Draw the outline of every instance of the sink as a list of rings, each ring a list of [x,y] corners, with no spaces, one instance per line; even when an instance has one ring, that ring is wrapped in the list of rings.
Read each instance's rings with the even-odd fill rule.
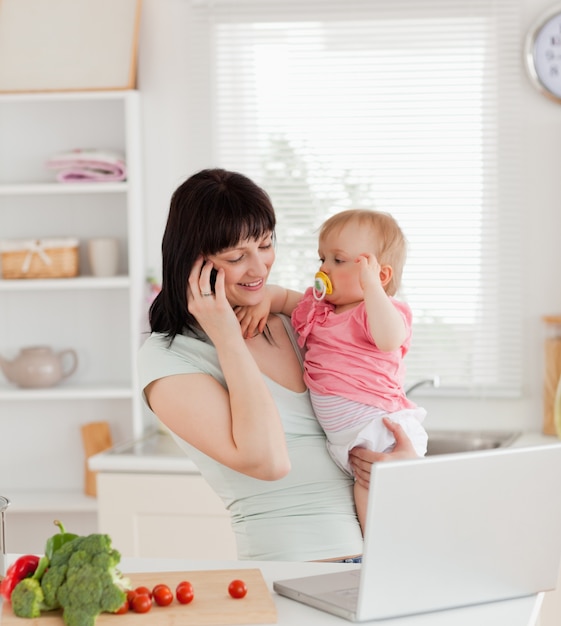
[[[466,452],[507,447],[513,443],[519,436],[521,432],[511,431],[507,431],[467,430],[463,431],[451,430],[428,430],[428,437],[427,456],[432,455]]]

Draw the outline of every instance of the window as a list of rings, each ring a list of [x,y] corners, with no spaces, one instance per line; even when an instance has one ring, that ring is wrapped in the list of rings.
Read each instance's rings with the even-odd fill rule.
[[[400,296],[410,304],[414,314],[413,345],[407,357],[408,384],[439,374],[442,393],[477,395],[518,395],[521,382],[521,313],[518,284],[519,198],[517,99],[520,61],[517,5],[505,0],[348,0],[344,2],[269,0],[195,0],[198,50],[206,49],[211,80],[212,138],[215,164],[248,174],[271,194],[278,216],[278,256],[271,280],[300,291],[311,284],[318,267],[317,229],[327,216],[350,207],[374,208],[392,213],[402,226],[410,245]]]

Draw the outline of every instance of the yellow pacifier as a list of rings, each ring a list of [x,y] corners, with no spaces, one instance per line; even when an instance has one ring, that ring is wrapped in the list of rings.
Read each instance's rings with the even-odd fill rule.
[[[314,281],[314,285],[313,294],[316,300],[320,301],[327,295],[331,294],[333,290],[331,281],[327,275],[323,271],[318,271],[315,276]]]

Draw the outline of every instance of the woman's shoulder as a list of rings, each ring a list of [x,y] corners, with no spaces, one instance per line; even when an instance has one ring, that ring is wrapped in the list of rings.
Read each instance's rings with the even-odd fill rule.
[[[181,335],[171,338],[164,333],[151,332],[141,345],[138,352],[138,358],[141,363],[146,360],[160,357],[165,358],[174,353],[179,349],[186,344],[185,339],[188,339]],[[196,348],[195,343],[192,347]]]
[[[193,335],[180,334],[171,339],[166,334],[160,333],[151,333],[141,346],[138,353],[138,365],[141,382],[145,385],[159,378],[170,375],[196,373],[212,374],[216,379],[222,376],[214,347],[211,343]]]
[[[165,333],[151,332],[140,347],[140,353],[149,352],[178,352],[187,351],[188,353],[204,351],[207,346],[211,345],[209,340],[201,333],[200,336],[190,333],[179,334],[174,337],[170,337]]]

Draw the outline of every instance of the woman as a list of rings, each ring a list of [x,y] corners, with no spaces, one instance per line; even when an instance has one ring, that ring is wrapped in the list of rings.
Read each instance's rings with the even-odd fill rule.
[[[362,550],[362,537],[353,504],[353,481],[333,463],[326,449],[324,434],[314,415],[303,379],[302,360],[290,322],[283,316],[271,315],[264,332],[244,339],[234,308],[259,304],[275,257],[274,244],[275,215],[268,194],[243,175],[218,169],[202,171],[188,178],[173,194],[162,245],[163,265],[162,289],[150,309],[151,334],[139,353],[140,380],[148,406],[167,427],[229,509],[240,559],[277,560],[342,560],[359,558]],[[398,426],[388,425],[398,442],[391,455],[356,449],[351,459],[358,481],[367,486],[371,462],[415,455],[410,443]]]

